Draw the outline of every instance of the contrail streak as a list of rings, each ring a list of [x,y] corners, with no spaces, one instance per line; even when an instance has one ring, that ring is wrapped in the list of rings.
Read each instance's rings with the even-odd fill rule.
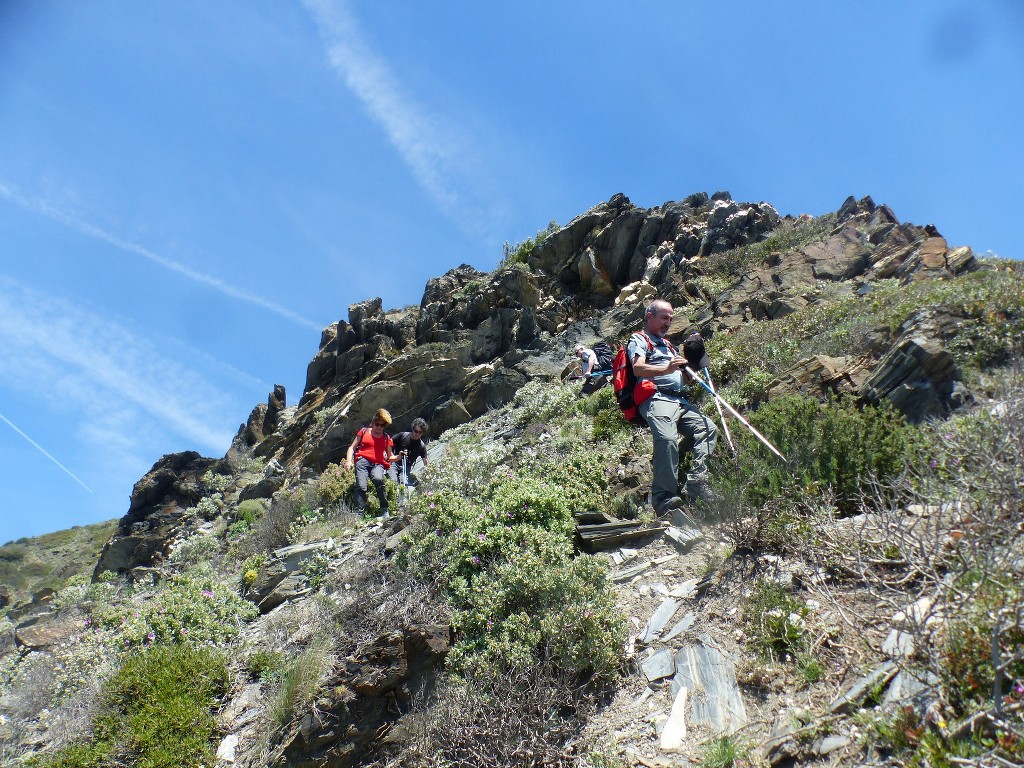
[[[258,306],[298,325],[322,332],[323,325],[308,319],[289,309],[258,295],[243,291],[215,277],[196,271],[151,251],[142,246],[122,239],[54,207],[42,200],[26,198],[0,182],[0,197],[5,197],[25,209],[41,215],[86,235],[103,241],[121,250],[138,255],[158,265],[194,281],[208,286],[230,297]]]
[[[88,486],[66,467],[14,424],[1,413],[0,418],[16,432],[55,464],[62,470],[89,492],[93,493],[92,489]]]

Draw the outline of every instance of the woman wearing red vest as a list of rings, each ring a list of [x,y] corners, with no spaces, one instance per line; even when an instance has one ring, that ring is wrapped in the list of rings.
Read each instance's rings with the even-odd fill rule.
[[[393,452],[392,438],[384,432],[384,428],[392,423],[391,414],[385,409],[381,408],[376,413],[369,428],[360,429],[348,449],[344,465],[346,469],[354,467],[356,484],[355,493],[356,512],[362,514],[366,506],[368,480],[372,480],[376,490],[382,516],[389,517],[388,500],[385,484],[385,476],[390,464],[398,458]]]

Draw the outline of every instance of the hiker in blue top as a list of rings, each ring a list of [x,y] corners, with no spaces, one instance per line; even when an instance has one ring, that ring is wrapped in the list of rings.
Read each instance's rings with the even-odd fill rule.
[[[707,479],[709,458],[715,447],[718,431],[716,425],[686,399],[684,387],[692,382],[685,370],[688,363],[665,337],[671,326],[674,315],[671,304],[663,300],[655,300],[646,308],[643,332],[633,334],[627,345],[627,353],[638,381],[646,379],[653,383],[656,391],[639,406],[639,412],[652,431],[653,444],[651,500],[656,513],[660,515],[683,506],[678,480],[679,440],[684,439],[684,450],[692,450],[693,458],[686,480],[685,491],[688,500],[693,501],[710,494]],[[706,356],[697,365],[703,368],[707,363]]]

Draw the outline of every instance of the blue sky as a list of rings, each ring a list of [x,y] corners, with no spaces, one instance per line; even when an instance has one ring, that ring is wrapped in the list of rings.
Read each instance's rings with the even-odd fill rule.
[[[462,263],[492,270],[506,241],[517,242],[623,191],[638,205],[653,206],[699,191],[729,190],[737,201],[770,201],[783,215],[834,211],[850,193],[888,203],[901,220],[934,225],[954,244],[1018,259],[1024,255],[1020,210],[1024,201],[1024,5],[1015,0],[705,3],[601,0],[521,3],[184,0],[61,2],[54,0],[0,0],[0,542],[123,516],[134,484],[162,454],[186,449],[220,457],[249,412],[279,382],[296,404],[323,327],[347,315],[348,304],[379,295],[387,308],[419,303],[426,280]]]

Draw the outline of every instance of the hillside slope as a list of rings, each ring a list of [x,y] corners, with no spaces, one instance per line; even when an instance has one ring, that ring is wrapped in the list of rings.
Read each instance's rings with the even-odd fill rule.
[[[1020,263],[977,258],[968,247],[950,248],[935,228],[900,223],[892,211],[864,197],[818,219],[782,217],[767,203],[737,203],[721,192],[641,210],[620,195],[513,248],[493,274],[462,266],[428,282],[420,306],[384,312],[380,298],[351,306],[348,319],[325,329],[298,404],[289,407],[282,387],[254,408],[223,459],[186,453],[164,456],[134,488],[130,508],[95,561],[92,579],[74,578],[54,596],[17,597],[4,654],[0,753],[13,764],[88,765],[160,759],[242,765],[559,765],[588,766],[792,764],[1016,764],[1024,748],[1024,599],[1022,595],[1022,382],[1019,365],[1024,316]],[[622,421],[606,386],[584,395],[569,363],[576,342],[624,340],[655,295],[676,306],[675,339],[696,328],[706,337],[719,391],[789,458],[784,465],[730,418],[735,454],[722,440],[712,461],[715,500],[659,521],[648,507],[650,436]],[[425,417],[435,437],[418,493],[389,521],[351,513],[351,474],[338,465],[354,434],[380,406],[394,413],[396,432]],[[158,678],[168,654],[216,686],[187,702],[190,685]],[[705,413],[717,419],[714,403],[696,395]]]

